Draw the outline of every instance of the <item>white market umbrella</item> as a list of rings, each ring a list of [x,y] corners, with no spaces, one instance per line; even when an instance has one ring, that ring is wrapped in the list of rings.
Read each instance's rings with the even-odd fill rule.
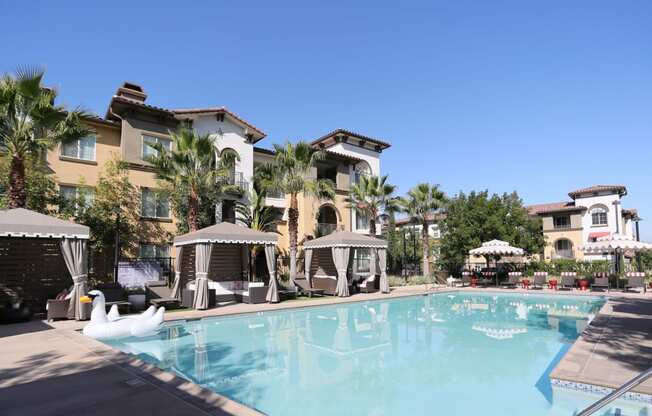
[[[523,255],[524,251],[523,249],[511,246],[507,242],[499,240],[493,240],[486,242],[482,243],[481,247],[476,248],[469,251],[469,254],[476,256],[492,257],[497,258],[508,255]],[[496,281],[498,278],[496,274]],[[489,263],[487,260],[487,265]]]

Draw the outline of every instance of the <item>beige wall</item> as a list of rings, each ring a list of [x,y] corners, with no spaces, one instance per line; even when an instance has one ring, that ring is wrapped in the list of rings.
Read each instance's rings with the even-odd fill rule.
[[[544,251],[544,256],[546,261],[551,261],[555,248],[555,242],[560,239],[567,239],[571,241],[573,246],[573,253],[576,260],[583,260],[583,253],[580,249],[582,242],[582,232],[581,228],[578,230],[571,230],[547,231],[543,232],[546,239],[546,245]]]
[[[105,167],[106,163],[125,153],[121,149],[121,128],[108,126],[103,124],[89,123],[96,130],[96,138],[95,161],[81,161],[61,156],[61,147],[59,146],[49,151],[46,157],[47,164],[54,174],[57,185],[95,186]],[[148,243],[162,244],[169,241],[167,233],[176,233],[176,220],[172,217],[168,220],[142,220],[139,231],[142,238],[141,242]],[[159,184],[155,173],[148,170],[131,168],[129,172],[130,182],[136,187],[159,188]],[[125,136],[129,141],[132,148],[136,135]],[[138,149],[140,149],[140,133],[138,134]],[[137,157],[140,158],[140,150]]]
[[[558,239],[567,239],[572,242],[574,258],[578,260],[583,260],[583,252],[579,249],[582,244],[582,213],[575,213],[563,214],[561,213],[556,215],[547,215],[542,217],[542,224],[544,235],[546,239],[546,245],[544,249],[544,257],[545,261],[550,261],[555,251],[555,244]],[[570,228],[564,229],[554,229],[554,216],[568,215],[570,218]]]

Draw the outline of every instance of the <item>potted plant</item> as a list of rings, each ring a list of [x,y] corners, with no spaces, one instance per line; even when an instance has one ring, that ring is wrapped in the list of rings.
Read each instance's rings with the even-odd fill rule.
[[[580,278],[578,282],[580,290],[588,290],[588,289],[590,286],[590,281],[591,277],[586,275],[585,275],[581,278]]]

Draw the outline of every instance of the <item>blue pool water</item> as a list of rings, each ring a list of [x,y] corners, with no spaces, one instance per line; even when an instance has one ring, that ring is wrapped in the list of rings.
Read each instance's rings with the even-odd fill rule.
[[[498,295],[467,292],[335,305],[166,324],[156,335],[143,338],[128,337],[107,341],[110,345],[263,412],[274,415],[399,415],[404,414],[481,415],[569,415],[598,397],[551,388],[548,375],[603,303],[601,298],[512,294]],[[639,414],[643,406],[620,403],[631,414]]]

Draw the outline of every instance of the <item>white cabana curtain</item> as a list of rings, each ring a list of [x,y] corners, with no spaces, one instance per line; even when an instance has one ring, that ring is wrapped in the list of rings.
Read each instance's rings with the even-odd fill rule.
[[[88,312],[80,301],[81,297],[87,294],[88,288],[88,277],[87,254],[88,240],[84,239],[63,238],[60,244],[62,256],[71,275],[74,284],[69,305],[68,314],[68,319],[84,320],[89,319]]]
[[[194,309],[208,309],[209,305],[209,295],[208,274],[212,249],[212,243],[199,243],[195,245],[195,290],[193,306]]]
[[[249,246],[245,244],[244,243],[241,247],[241,262],[242,276],[243,280],[245,280],[249,281],[250,279],[249,260],[250,254]]]
[[[348,264],[349,260],[350,248],[348,247],[333,247],[332,250],[333,260],[337,271],[338,277],[337,281],[336,292],[337,296],[342,297],[348,297],[349,295],[347,273]]]
[[[180,285],[181,277],[182,257],[183,253],[183,246],[179,246],[177,252],[177,256],[175,257],[174,264],[175,275],[171,291],[171,297],[177,299],[181,299],[181,289]]]
[[[371,248],[370,250],[369,248],[370,254],[370,268],[369,266],[370,275],[373,276],[377,274],[377,266],[376,268],[377,255],[376,253],[377,249]]]
[[[388,280],[386,272],[386,265],[387,253],[385,248],[378,248],[377,251],[379,265],[380,271],[380,281],[379,283],[381,293],[389,293],[390,289]]]
[[[269,287],[267,292],[266,299],[269,303],[275,303],[279,302],[278,285],[276,277],[276,267],[275,246],[270,244],[265,246],[265,252],[266,262],[268,270],[269,276]]]
[[[304,271],[305,277],[310,287],[311,286],[312,287],[310,274],[310,270],[313,251],[312,249],[305,249],[304,252],[304,261],[305,259],[304,266]]]

